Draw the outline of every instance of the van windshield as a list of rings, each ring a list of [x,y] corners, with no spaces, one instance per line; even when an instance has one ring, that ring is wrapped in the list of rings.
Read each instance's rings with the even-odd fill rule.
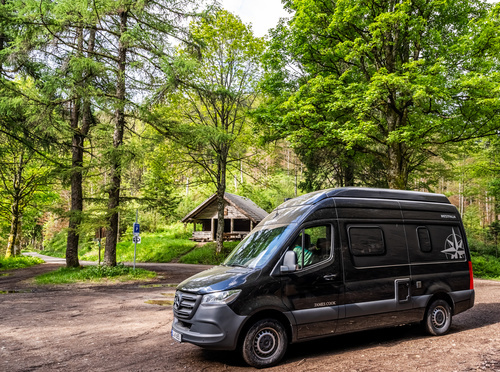
[[[263,228],[255,230],[242,241],[238,245],[226,259],[223,264],[227,266],[236,266],[254,268],[262,268],[274,254],[282,245],[282,243],[288,236],[291,230],[290,225],[281,226],[272,228]]]

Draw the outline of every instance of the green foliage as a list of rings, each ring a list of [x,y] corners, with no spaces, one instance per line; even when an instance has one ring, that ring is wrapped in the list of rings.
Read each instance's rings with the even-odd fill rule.
[[[491,256],[500,256],[500,249],[493,241],[488,239],[488,237],[484,235],[482,236],[472,234],[467,231],[467,238],[469,247],[471,251],[478,255]]]
[[[63,258],[65,257],[66,247],[67,232],[63,230],[55,234],[51,240],[45,242],[44,249],[41,253],[49,256]]]
[[[378,164],[380,184],[402,189],[408,188],[409,175],[417,170],[431,158],[441,154],[443,144],[494,134],[500,125],[496,112],[500,104],[496,93],[500,86],[497,47],[499,24],[498,12],[482,1],[408,1],[399,3],[358,0],[341,0],[334,2],[319,0],[299,0],[285,3],[285,8],[294,12],[289,21],[284,21],[273,31],[270,46],[265,56],[266,73],[263,86],[272,98],[259,117],[268,138],[287,138],[303,152],[301,158],[305,162],[318,151],[318,160],[333,168],[340,185],[350,182],[348,176],[361,167],[362,175]],[[329,155],[320,155],[328,149]]]
[[[40,264],[45,262],[41,259],[36,257],[24,256],[20,256],[14,257],[4,258],[0,256],[0,270],[8,270],[24,268]]]
[[[120,264],[114,267],[100,266],[92,266],[73,268],[60,268],[57,270],[49,273],[43,274],[35,278],[35,282],[38,284],[63,284],[79,282],[100,282],[108,280],[120,281],[139,280],[148,280],[156,277],[157,273],[138,268],[134,269],[131,267]]]
[[[500,259],[497,257],[489,255],[480,255],[476,253],[472,253],[472,264],[473,268],[474,276],[485,279],[491,279],[500,280]]]
[[[261,177],[258,184],[251,184],[249,183],[242,185],[242,192],[241,194],[253,201],[260,207],[268,212],[270,212],[284,202],[286,198],[292,198],[301,194],[295,195],[294,185],[296,181],[294,175],[276,171],[276,172],[266,177]]]
[[[201,169],[205,174],[205,178],[215,187],[221,206],[226,187],[226,175],[231,162],[240,162],[246,151],[245,137],[249,136],[250,113],[255,107],[258,94],[257,84],[260,74],[260,56],[263,50],[264,40],[254,37],[250,26],[244,25],[238,17],[224,10],[218,9],[208,17],[199,19],[189,25],[193,40],[202,48],[194,49],[191,43],[185,44],[178,49],[177,59],[174,63],[164,64],[164,69],[172,78],[167,82],[162,103],[155,106],[154,115],[156,128],[178,146],[179,156],[189,162],[192,168]],[[222,250],[223,211],[221,207],[218,211],[218,250]]]
[[[193,250],[179,259],[179,262],[189,264],[196,264],[217,265],[223,262],[225,259],[237,245],[240,242],[224,242],[223,249],[218,255],[216,252],[216,244],[212,242],[209,242],[200,247],[198,247]]]

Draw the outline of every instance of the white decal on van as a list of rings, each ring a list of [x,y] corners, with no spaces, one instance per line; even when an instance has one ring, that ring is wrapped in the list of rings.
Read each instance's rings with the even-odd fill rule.
[[[336,302],[334,301],[329,301],[331,302],[326,302],[314,303],[314,307],[319,307],[332,306],[336,305]]]
[[[445,243],[445,249],[441,252],[445,254],[447,259],[460,259],[465,257],[465,250],[462,238],[458,233],[457,235],[453,227],[452,230],[452,234],[447,237]]]
[[[441,218],[456,219],[456,216],[454,215],[447,215],[443,214],[442,213]]]

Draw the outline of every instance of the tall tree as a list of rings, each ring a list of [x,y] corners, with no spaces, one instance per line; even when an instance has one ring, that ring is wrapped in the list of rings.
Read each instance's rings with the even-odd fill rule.
[[[12,136],[0,135],[0,194],[3,198],[0,202],[0,214],[10,221],[10,230],[6,252],[6,257],[19,255],[21,251],[19,243],[22,226],[22,217],[26,208],[33,202],[38,193],[46,191],[50,184],[50,180],[49,176],[52,170],[51,164],[41,157],[31,148],[12,138]]]
[[[343,147],[347,151],[365,152],[375,157],[385,170],[384,175],[390,188],[408,188],[408,175],[437,153],[442,144],[490,135],[500,127],[498,117],[499,103],[494,94],[499,85],[497,53],[498,27],[498,10],[488,12],[490,5],[480,0],[424,1],[420,0],[378,2],[371,0],[299,0],[286,2],[285,7],[295,12],[289,21],[284,21],[274,32],[268,55],[266,87],[277,98],[270,107],[282,116],[269,121],[275,130],[283,132],[293,141],[299,142],[312,138],[307,133],[315,133],[324,144]]]
[[[29,55],[37,44],[36,30],[40,29],[39,25],[20,16],[23,4],[13,0],[1,0],[0,5],[0,187],[2,197],[0,208],[2,216],[9,220],[10,228],[6,255],[20,254],[19,239],[22,228],[22,217],[28,208],[33,207],[41,192],[45,193],[50,183],[49,175],[52,171],[58,153],[55,150],[50,158],[48,150],[53,144],[57,134],[52,130],[49,118],[53,112],[44,106],[38,78],[40,70],[44,64],[34,59],[30,59]]]
[[[18,48],[25,43],[31,43],[34,51],[29,54],[29,60],[35,61],[41,59],[46,66],[37,70],[35,81],[42,96],[41,99],[46,111],[59,113],[63,120],[52,120],[54,130],[59,133],[58,142],[70,153],[70,160],[62,167],[62,171],[68,175],[71,190],[70,197],[69,223],[66,254],[66,263],[69,268],[79,266],[78,256],[79,234],[83,216],[83,185],[85,141],[87,141],[91,126],[95,121],[93,114],[94,109],[91,104],[102,92],[96,81],[98,77],[103,78],[103,67],[95,58],[94,51],[96,32],[96,22],[95,9],[79,1],[67,2],[27,1],[20,4],[16,12],[18,22],[37,25],[38,27],[30,32],[20,32],[18,39],[14,45]],[[38,42],[29,42],[30,38]]]
[[[137,104],[133,101],[140,95],[146,98],[158,87],[163,78],[161,66],[171,62],[172,50],[168,40],[175,38],[189,43],[190,37],[186,28],[186,21],[193,17],[197,17],[196,10],[197,2],[193,0],[164,0],[160,2],[127,1],[113,3],[108,10],[109,17],[106,22],[105,30],[97,29],[106,34],[107,40],[114,40],[116,43],[106,45],[108,49],[103,54],[104,58],[114,66],[109,70],[114,72],[115,91],[112,95],[114,100],[114,118],[113,149],[110,153],[111,182],[108,188],[108,206],[109,216],[106,237],[105,264],[111,266],[116,265],[116,248],[118,232],[118,218],[123,168],[125,164],[123,160],[122,148],[127,122],[127,116],[148,120],[149,113],[139,110]]]
[[[167,104],[157,109],[167,120],[162,124],[156,125],[160,130],[183,147],[194,164],[202,168],[209,177],[216,190],[217,198],[217,252],[221,252],[223,243],[226,178],[228,166],[234,160],[239,161],[241,157],[234,159],[230,154],[244,133],[249,120],[248,114],[254,107],[258,92],[257,83],[260,76],[260,64],[259,60],[264,44],[263,40],[253,36],[250,26],[244,25],[239,18],[224,10],[220,10],[210,19],[204,19],[194,23],[191,29],[194,39],[203,47],[198,50],[187,47],[181,50],[178,63],[171,66],[172,81],[174,85],[167,86]]]
[[[136,117],[141,114],[137,104],[158,86],[162,77],[160,65],[172,55],[169,42],[172,37],[188,41],[186,20],[195,14],[196,0],[163,0],[159,2],[127,1],[110,2],[103,0],[90,4],[86,1],[27,2],[21,6],[24,18],[30,17],[44,26],[50,40],[36,52],[43,55],[56,73],[47,75],[45,87],[52,105],[59,105],[71,130],[71,163],[69,172],[71,181],[71,206],[66,258],[68,266],[78,266],[79,227],[82,221],[83,195],[84,154],[90,144],[89,129],[100,119],[103,125],[111,125],[113,129],[112,141],[101,160],[106,164],[110,175],[107,187],[108,201],[108,220],[105,259],[105,265],[116,265],[116,249],[121,192],[122,172],[126,164],[124,156],[123,142],[128,122],[127,117]]]

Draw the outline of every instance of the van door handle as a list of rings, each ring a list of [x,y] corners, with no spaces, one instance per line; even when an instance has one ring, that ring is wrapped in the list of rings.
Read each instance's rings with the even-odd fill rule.
[[[338,274],[328,274],[322,277],[327,281],[333,280],[337,278],[338,276]]]

